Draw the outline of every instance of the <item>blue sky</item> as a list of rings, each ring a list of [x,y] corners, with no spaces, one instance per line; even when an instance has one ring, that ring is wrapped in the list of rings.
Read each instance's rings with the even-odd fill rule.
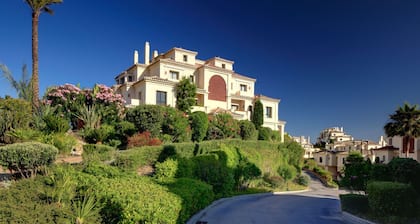
[[[158,1],[122,0],[64,0],[63,4],[53,6],[55,15],[41,14],[39,27],[40,87],[42,93],[49,86],[67,83],[79,84],[83,87],[91,87],[95,83],[114,84],[113,77],[132,64],[133,50],[139,50],[142,54],[145,41],[149,41],[152,49],[163,53],[173,47],[180,47],[198,52],[198,58],[203,59],[218,56],[235,61],[234,68],[237,73],[257,78],[256,92],[281,99],[279,117],[287,122],[286,131],[293,135],[309,135],[314,141],[322,129],[334,126],[343,126],[346,132],[357,138],[376,140],[383,134],[383,126],[387,121],[388,115],[405,102],[419,105],[420,62],[420,1],[378,0],[346,0],[235,1],[194,1],[182,0],[178,1],[164,0]],[[21,76],[21,66],[25,63],[31,68],[31,11],[23,0],[3,0],[0,9],[0,63],[6,64],[17,78]],[[16,94],[6,81],[0,77],[0,96]]]

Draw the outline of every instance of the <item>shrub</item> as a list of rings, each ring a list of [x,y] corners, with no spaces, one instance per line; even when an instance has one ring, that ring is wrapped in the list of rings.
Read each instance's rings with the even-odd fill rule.
[[[250,121],[246,120],[241,120],[240,122],[239,120],[240,131],[240,135],[243,140],[253,140],[257,138],[257,131],[254,124]]]
[[[225,113],[220,113],[209,117],[210,118],[210,122],[222,132],[224,137],[227,138],[234,138],[239,136],[239,132],[240,132],[238,121],[233,118],[231,114]]]
[[[87,142],[91,144],[101,143],[107,140],[109,137],[114,135],[115,134],[115,130],[113,126],[111,125],[103,124],[105,125],[102,125],[98,128],[94,129],[90,128],[85,128],[83,131],[82,135],[86,141]]]
[[[259,130],[261,126],[264,122],[263,107],[263,105],[259,99],[257,99],[254,103],[254,110],[252,114],[251,120],[254,124],[256,128],[257,129]]]
[[[159,145],[161,144],[161,141],[157,138],[152,138],[150,132],[146,132],[136,134],[128,138],[128,148],[145,146],[148,145],[148,146]]]
[[[46,166],[52,164],[55,160],[58,150],[54,146],[41,143],[33,142],[28,142],[24,143],[17,143],[0,147],[0,163],[3,167],[7,167],[10,171],[14,171],[19,173],[22,177],[26,177],[35,176],[37,172]]]
[[[164,107],[156,105],[139,105],[139,106],[129,109],[126,114],[126,120],[134,124],[138,132],[142,133],[148,131],[152,137],[157,137],[160,133],[160,132],[164,118]]]
[[[369,175],[371,180],[382,181],[392,181],[392,175],[388,165],[386,164],[373,164]]]
[[[190,217],[206,207],[213,201],[215,196],[211,186],[201,181],[188,178],[181,178],[173,180],[166,180],[160,183],[167,186],[169,190],[182,198],[182,209],[179,214],[179,217],[177,223],[186,223]]]
[[[271,141],[272,141],[276,142],[281,140],[280,132],[275,130],[272,130],[271,133]]]
[[[389,168],[391,171],[391,177],[392,175],[394,181],[405,183],[410,183],[414,185],[416,189],[420,190],[420,165],[416,160],[409,158],[393,158],[388,164]]]
[[[84,161],[96,160],[103,161],[108,161],[113,159],[115,155],[116,149],[113,147],[105,145],[93,144],[87,144],[83,145],[83,152],[82,156]]]
[[[371,167],[371,162],[369,161],[365,161],[360,153],[356,152],[358,153],[350,153],[350,155],[346,158],[346,162],[345,166],[344,175],[342,182],[344,186],[348,186],[355,190],[361,190],[365,191],[367,182],[369,179],[369,175]]]
[[[272,188],[276,188],[280,187],[284,183],[284,179],[280,176],[276,175],[270,175],[270,173],[265,173],[263,177],[263,180],[269,184]]]
[[[74,137],[70,135],[63,133],[56,133],[51,135],[51,142],[47,142],[53,145],[58,149],[60,153],[70,153],[76,145],[77,143],[77,139]]]
[[[63,117],[58,116],[56,115],[50,114],[48,115],[47,115],[42,118],[45,123],[45,126],[44,131],[47,133],[55,133],[53,132],[63,133],[69,130],[70,129],[70,125],[68,120]]]
[[[277,171],[277,172],[286,182],[295,178],[296,176],[296,171],[295,167],[294,167],[290,165],[286,164],[284,165],[279,167]]]
[[[206,134],[206,140],[213,140],[224,139],[225,137],[225,136],[222,130],[214,125],[210,123]]]
[[[6,136],[10,137],[10,141],[13,143],[20,142],[37,141],[41,141],[41,140],[44,136],[44,134],[40,131],[32,129],[14,129],[6,132]]]
[[[367,188],[369,206],[372,210],[375,215],[380,216],[387,216],[391,215],[402,216],[413,216],[415,211],[416,205],[416,194],[414,190],[411,185],[407,184],[391,182],[376,181],[368,183]]]
[[[182,112],[177,110],[177,109],[171,107],[167,107],[165,108],[164,109],[164,119],[162,123],[162,134],[167,134],[172,136],[172,142],[182,142],[189,141],[191,138],[190,133],[191,135],[191,131],[189,125],[189,121],[186,115]]]
[[[162,162],[158,162],[155,166],[155,174],[156,178],[160,179],[167,178],[173,178],[176,176],[178,168],[178,161],[170,158]]]
[[[100,177],[113,178],[121,177],[122,175],[121,171],[118,168],[101,163],[97,162],[90,162],[86,164],[83,169],[83,172],[93,175],[96,177]]]
[[[369,209],[368,197],[366,195],[356,194],[345,194],[340,196],[342,210],[350,212],[356,214],[360,214],[360,213],[364,214],[368,213]]]
[[[192,136],[191,140],[195,142],[199,142],[203,140],[205,138],[208,127],[208,118],[206,113],[201,111],[195,111],[197,112],[193,112],[190,116],[191,126],[192,132]]]
[[[305,186],[309,186],[309,177],[305,175],[299,175],[295,178],[295,182],[300,185]]]
[[[266,127],[260,127],[258,131],[258,140],[263,140],[270,141],[271,139],[271,132],[272,130],[270,128]]]
[[[241,160],[235,170],[235,179],[238,188],[242,188],[244,187],[248,188],[249,184],[249,180],[250,181],[257,178],[261,176],[261,171],[255,164],[250,162],[246,160]]]
[[[24,100],[20,99],[15,99],[9,98],[7,99],[0,99],[0,142],[7,143],[11,143],[10,137],[6,136],[6,132],[15,129],[28,129],[32,116],[31,111],[31,107],[30,103]]]

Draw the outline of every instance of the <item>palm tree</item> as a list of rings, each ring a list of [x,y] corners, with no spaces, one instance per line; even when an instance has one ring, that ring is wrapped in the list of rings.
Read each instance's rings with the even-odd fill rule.
[[[8,80],[12,87],[16,90],[18,94],[18,98],[23,99],[30,102],[32,99],[32,86],[31,79],[28,75],[26,63],[22,68],[22,76],[20,80],[16,80],[6,65],[2,64],[0,64],[0,71],[2,72],[2,76],[6,79]]]
[[[36,110],[39,106],[39,87],[38,64],[38,27],[39,17],[41,13],[45,11],[50,14],[53,14],[53,11],[49,7],[50,5],[60,3],[63,1],[61,0],[26,0],[26,3],[31,7],[32,11],[32,87],[33,91],[32,98],[32,107]]]
[[[406,157],[408,158],[410,148],[415,146],[411,146],[412,142],[411,140],[415,138],[420,137],[420,111],[416,105],[411,106],[410,104],[405,103],[404,106],[398,108],[394,113],[389,116],[390,120],[384,127],[385,132],[389,137],[398,136],[403,136],[403,146],[406,150]]]

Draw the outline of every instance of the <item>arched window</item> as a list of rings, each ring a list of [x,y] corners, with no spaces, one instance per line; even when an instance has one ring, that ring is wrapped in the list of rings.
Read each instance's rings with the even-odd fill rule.
[[[211,77],[209,81],[209,93],[208,98],[209,100],[226,101],[226,83],[224,79],[220,76],[219,75],[215,75]]]

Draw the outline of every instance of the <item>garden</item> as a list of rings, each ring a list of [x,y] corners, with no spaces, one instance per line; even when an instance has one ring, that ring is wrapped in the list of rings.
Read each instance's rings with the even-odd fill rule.
[[[300,175],[303,164],[303,149],[290,139],[280,144],[278,132],[262,127],[257,127],[252,121],[238,121],[225,113],[210,115],[200,112],[181,111],[176,108],[152,105],[142,105],[132,108],[125,108],[121,96],[105,85],[96,85],[90,89],[67,84],[50,88],[45,95],[39,109],[32,112],[30,103],[22,99],[5,98],[0,101],[0,164],[12,177],[2,183],[0,190],[0,223],[184,223],[193,215],[217,199],[239,194],[302,189],[306,188],[309,179]],[[57,158],[77,156],[74,152],[81,152],[82,162],[75,164],[57,163]]]

